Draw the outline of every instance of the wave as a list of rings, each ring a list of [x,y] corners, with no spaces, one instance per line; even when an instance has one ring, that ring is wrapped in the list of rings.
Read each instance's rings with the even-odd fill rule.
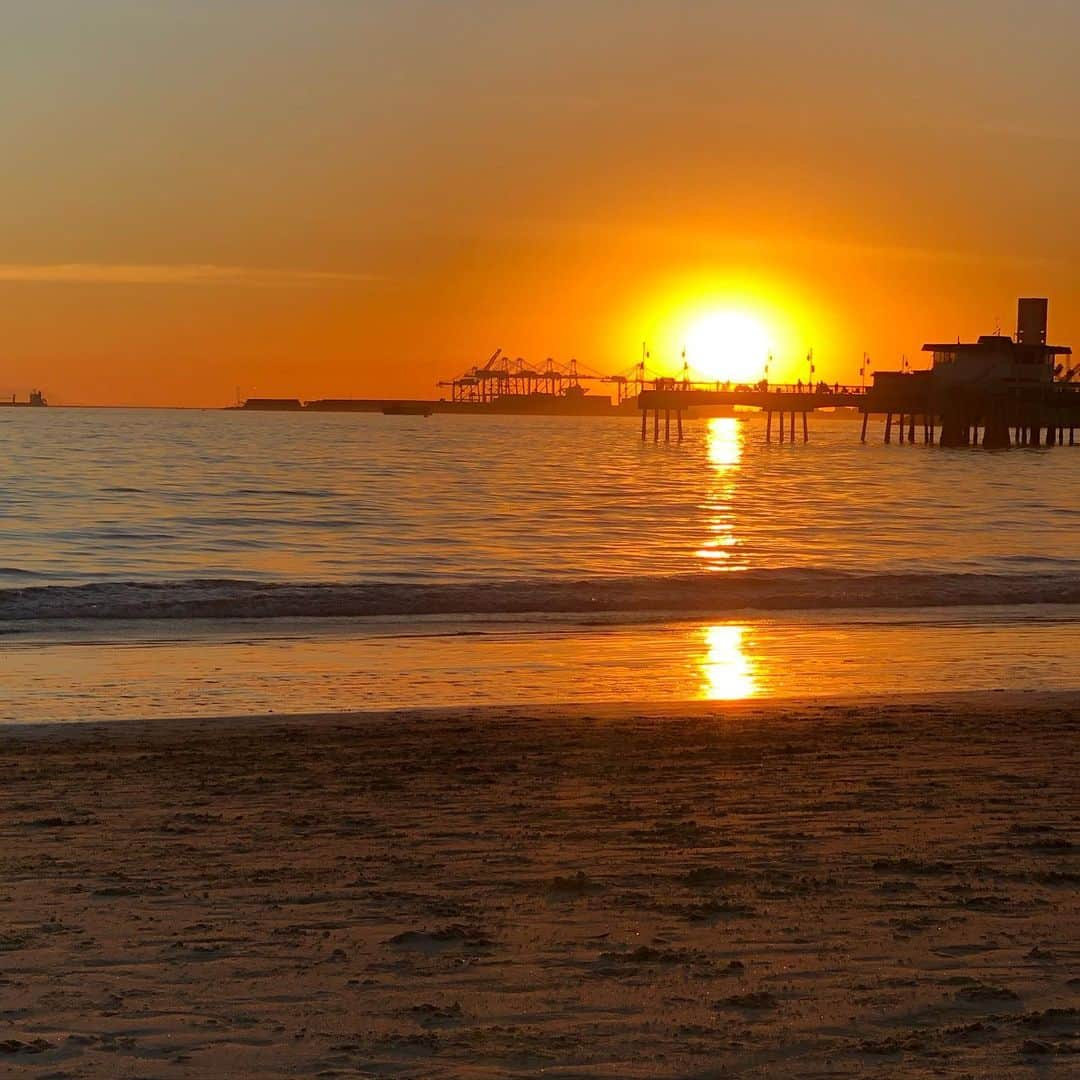
[[[221,580],[40,586],[0,589],[0,622],[21,622],[42,620],[221,619],[468,615],[586,614],[599,612],[684,614],[706,616],[752,610],[761,611],[1055,604],[1080,604],[1080,576],[1075,573],[1008,574],[907,572],[903,573],[863,573],[807,569],[778,569],[726,573],[633,577],[608,577],[577,580],[500,580],[483,583],[398,583],[320,584]]]

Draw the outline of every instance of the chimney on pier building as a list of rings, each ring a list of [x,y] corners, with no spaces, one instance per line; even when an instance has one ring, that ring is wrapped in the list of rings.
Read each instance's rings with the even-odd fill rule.
[[[1021,298],[1018,303],[1017,343],[1021,345],[1034,345],[1043,346],[1047,345],[1048,302],[1047,298]]]

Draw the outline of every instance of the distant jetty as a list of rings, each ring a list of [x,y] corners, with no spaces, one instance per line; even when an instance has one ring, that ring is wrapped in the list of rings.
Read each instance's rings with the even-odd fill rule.
[[[379,413],[389,416],[424,416],[448,414],[501,416],[636,417],[641,392],[677,385],[685,389],[720,390],[723,383],[691,382],[685,363],[681,381],[651,374],[646,371],[645,358],[624,373],[605,374],[587,369],[573,359],[562,365],[549,358],[542,367],[533,367],[521,357],[511,361],[498,350],[483,364],[471,368],[453,379],[439,381],[438,387],[449,390],[449,398],[429,399],[337,398],[306,401],[296,398],[249,398],[232,409],[266,412],[334,412]],[[689,416],[733,415],[734,409],[729,405],[710,403],[692,407]],[[596,383],[614,386],[614,395],[595,392]]]
[[[457,402],[442,400],[408,399],[323,399],[308,401],[292,398],[250,398],[237,408],[241,411],[308,413],[377,413],[389,416],[430,416],[434,414],[582,416],[636,416],[636,401],[616,405],[608,396],[592,395],[576,397],[568,395],[546,395],[524,396],[508,395],[486,402]]]

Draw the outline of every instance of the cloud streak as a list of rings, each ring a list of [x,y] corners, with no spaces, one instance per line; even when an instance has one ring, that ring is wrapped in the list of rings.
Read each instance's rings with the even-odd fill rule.
[[[87,263],[43,264],[0,263],[0,283],[78,285],[214,286],[265,287],[316,287],[325,285],[365,283],[380,280],[379,275],[359,273],[225,266],[210,264],[109,264]]]

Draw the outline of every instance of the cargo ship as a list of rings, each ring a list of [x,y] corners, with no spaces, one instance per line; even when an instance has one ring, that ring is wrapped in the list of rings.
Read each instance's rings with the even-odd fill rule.
[[[27,400],[23,401],[18,400],[14,394],[10,399],[0,399],[0,406],[13,407],[46,407],[48,403],[42,391],[40,390],[32,390],[29,395]]]

